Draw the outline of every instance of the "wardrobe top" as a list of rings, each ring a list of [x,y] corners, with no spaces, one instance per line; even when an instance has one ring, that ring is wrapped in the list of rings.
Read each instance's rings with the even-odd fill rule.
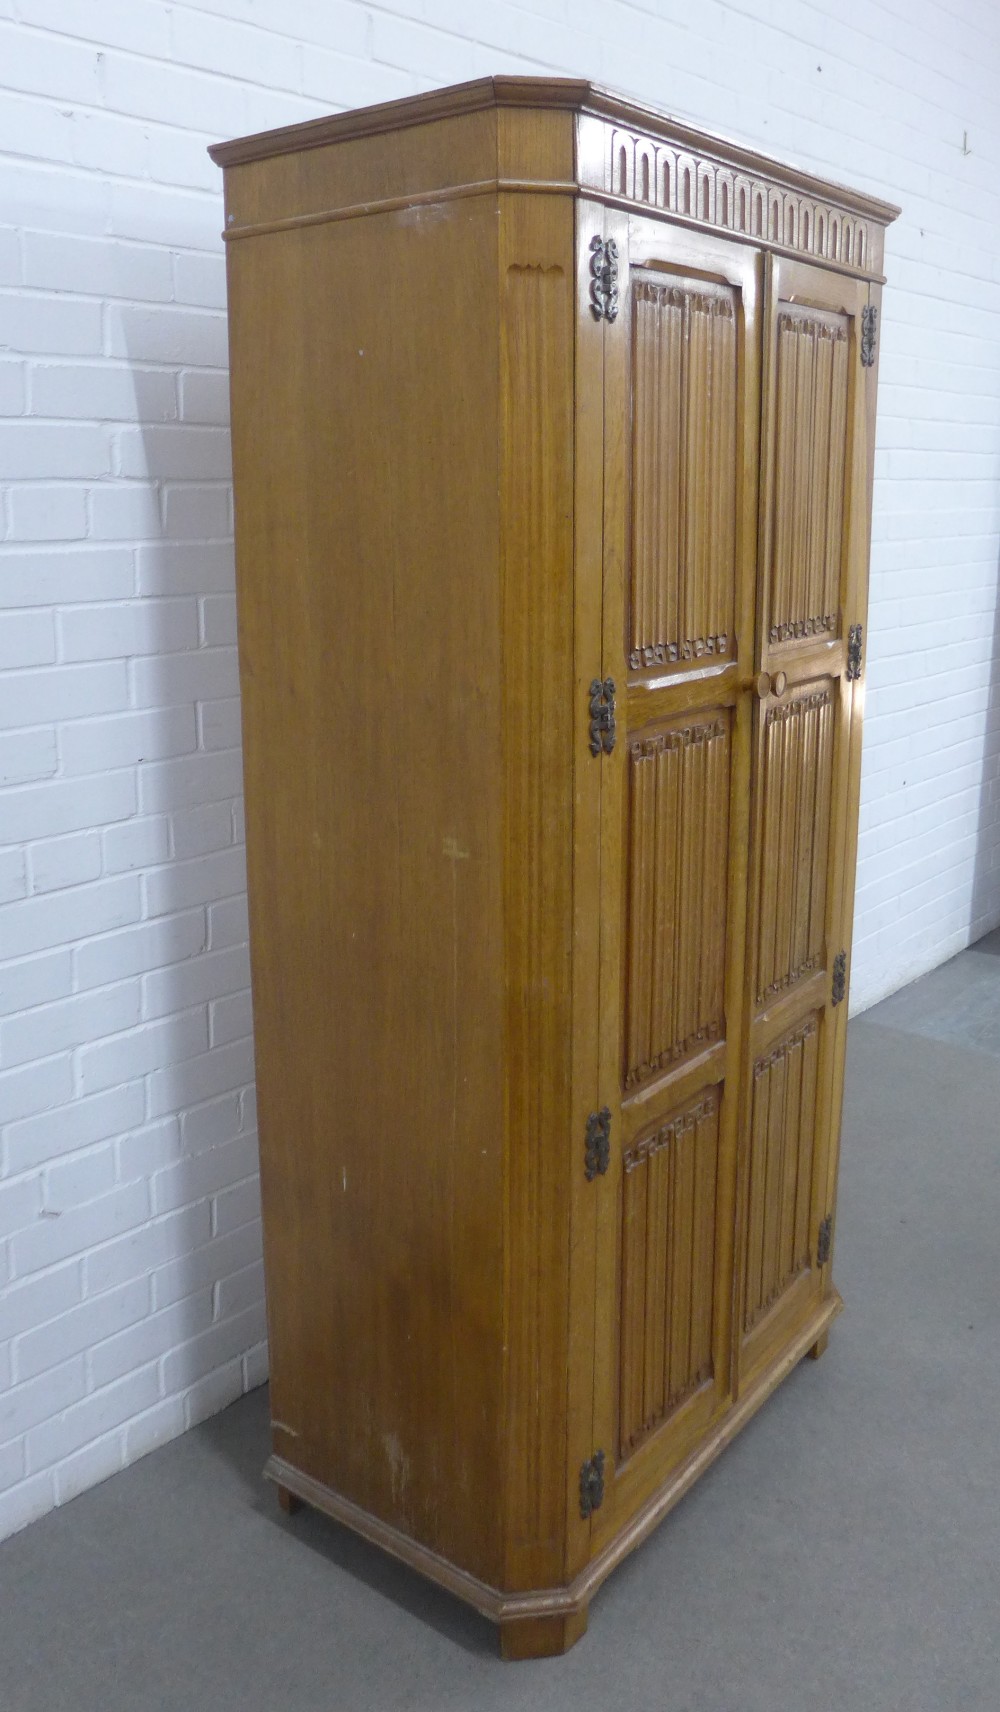
[[[526,109],[590,116],[630,134],[621,144],[628,152],[648,139],[654,149],[658,142],[742,175],[786,189],[793,189],[887,226],[901,211],[893,204],[775,160],[730,139],[697,129],[655,106],[625,97],[584,79],[530,77],[490,77],[435,90],[420,95],[340,113],[214,145],[208,151],[215,162],[226,168],[433,123],[439,120],[503,109]],[[579,187],[590,189],[589,176],[578,170]],[[655,206],[659,199],[652,191],[645,198]],[[634,189],[628,200],[641,200]],[[625,173],[631,162],[621,161]]]

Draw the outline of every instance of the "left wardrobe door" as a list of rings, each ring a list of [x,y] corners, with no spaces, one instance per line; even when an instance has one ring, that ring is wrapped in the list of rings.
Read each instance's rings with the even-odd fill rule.
[[[616,747],[602,761],[601,958],[601,1087],[611,1114],[610,1169],[599,1181],[595,1442],[605,1453],[605,1499],[593,1525],[599,1546],[694,1447],[732,1395],[730,1354],[734,1203],[742,1030],[757,538],[761,260],[751,248],[645,219],[608,214],[607,227],[620,255],[619,314],[605,325],[605,530],[603,674],[618,686]]]

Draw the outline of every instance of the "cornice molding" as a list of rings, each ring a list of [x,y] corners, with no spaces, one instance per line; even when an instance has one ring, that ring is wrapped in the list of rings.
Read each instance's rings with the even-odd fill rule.
[[[449,118],[502,108],[560,110],[601,119],[633,135],[635,147],[661,144],[781,191],[792,192],[885,226],[901,212],[892,204],[774,160],[738,142],[694,128],[653,105],[631,100],[584,79],[497,77],[476,80],[408,98],[333,115],[215,145],[208,150],[214,162],[226,168],[348,140],[377,135]],[[579,180],[579,189],[601,189],[607,194],[627,195],[614,181],[598,186]],[[672,206],[646,198],[650,206]]]

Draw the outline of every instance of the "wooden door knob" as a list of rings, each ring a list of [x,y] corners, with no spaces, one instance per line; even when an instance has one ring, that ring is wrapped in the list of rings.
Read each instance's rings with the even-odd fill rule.
[[[752,681],[752,686],[757,696],[762,700],[771,696],[780,697],[784,692],[787,686],[787,673],[781,670],[772,677],[767,671],[760,671]]]

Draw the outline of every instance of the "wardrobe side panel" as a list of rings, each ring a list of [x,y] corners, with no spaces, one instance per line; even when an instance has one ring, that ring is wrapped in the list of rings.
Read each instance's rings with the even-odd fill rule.
[[[228,246],[240,657],[244,728],[249,884],[274,1450],[289,1463],[486,1581],[499,1579],[504,1051],[503,823],[498,538],[497,212],[495,202],[479,199],[281,231]]]

